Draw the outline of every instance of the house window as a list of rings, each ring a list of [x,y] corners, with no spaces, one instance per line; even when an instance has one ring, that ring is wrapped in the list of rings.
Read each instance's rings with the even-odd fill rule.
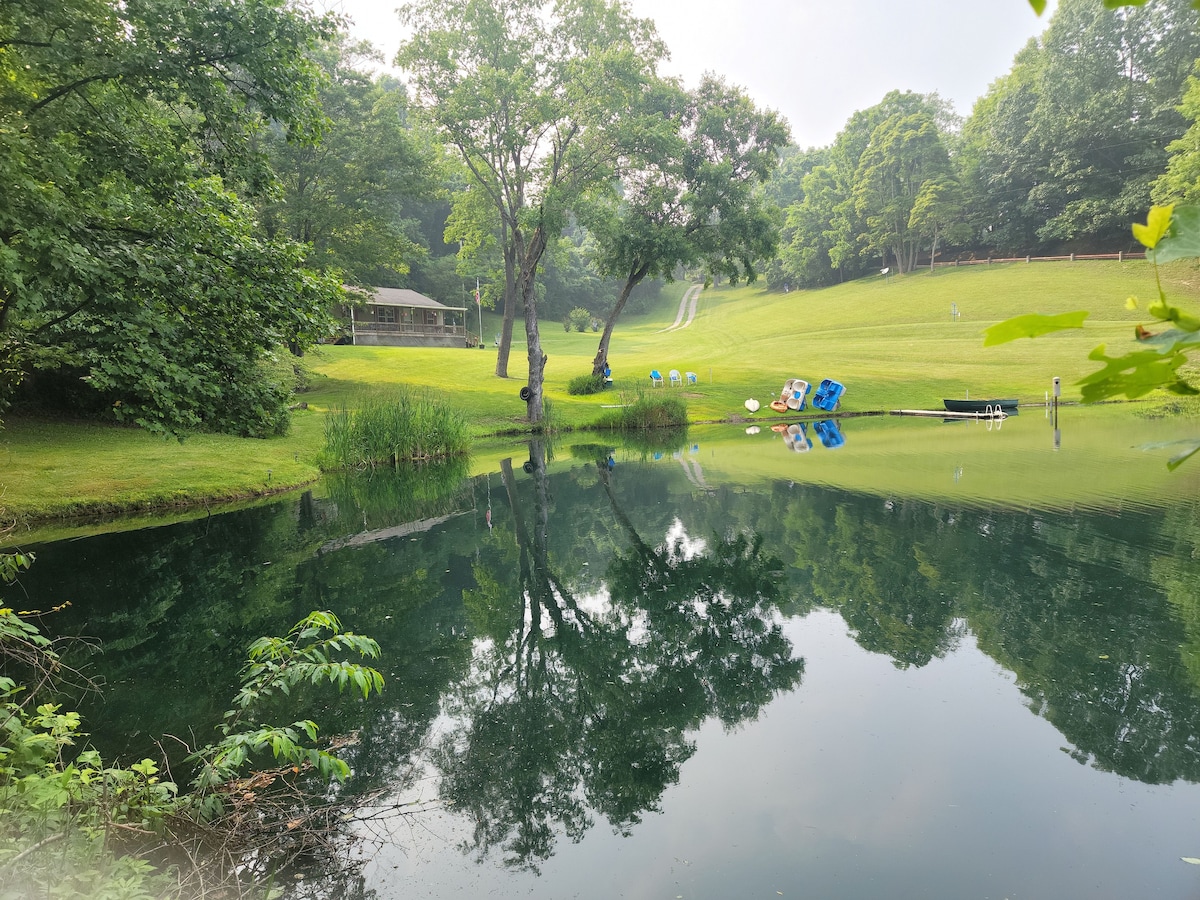
[[[385,324],[395,324],[396,320],[396,312],[394,308],[390,307],[382,307],[378,309],[378,322]]]

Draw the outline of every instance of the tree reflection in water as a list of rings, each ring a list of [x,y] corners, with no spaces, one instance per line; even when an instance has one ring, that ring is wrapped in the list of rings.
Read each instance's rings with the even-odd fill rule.
[[[798,685],[803,668],[781,630],[781,620],[822,607],[838,611],[857,644],[909,672],[976,647],[1011,675],[1031,711],[1055,725],[1070,756],[1092,767],[1150,784],[1200,781],[1200,508],[1190,496],[1161,507],[1098,512],[973,507],[851,492],[781,480],[758,484],[683,481],[677,465],[624,462],[613,471],[592,464],[612,449],[592,444],[574,453],[588,464],[546,468],[546,448],[533,446],[527,472],[507,461],[499,474],[461,482],[462,467],[333,479],[313,494],[200,520],[35,547],[39,562],[21,581],[28,598],[75,601],[52,621],[61,633],[90,635],[104,642],[92,665],[109,686],[86,710],[95,744],[112,757],[154,754],[153,736],[206,732],[225,706],[245,644],[315,608],[333,608],[352,629],[380,639],[389,683],[381,699],[335,706],[316,699],[311,713],[330,734],[358,733],[359,742],[346,749],[358,798],[430,796],[426,773],[441,780],[436,795],[475,824],[466,849],[536,869],[564,835],[575,841],[600,820],[623,834],[660,806],[694,749],[695,730],[711,717],[731,728],[756,716],[775,695]]]
[[[681,537],[651,546],[636,532],[611,491],[607,467],[597,466],[612,512],[628,537],[629,548],[612,559],[606,594],[577,598],[561,576],[548,549],[550,498],[544,448],[536,441],[531,448],[533,502],[521,498],[510,459],[502,462],[502,476],[513,514],[509,567],[475,572],[480,587],[464,599],[478,630],[473,670],[447,700],[444,710],[455,724],[434,749],[443,802],[470,815],[475,831],[466,850],[482,855],[500,848],[508,865],[534,869],[552,854],[558,831],[577,842],[599,814],[618,832],[626,833],[648,812],[657,811],[664,789],[678,781],[680,768],[696,748],[686,735],[714,715],[728,728],[754,718],[772,696],[798,686],[804,668],[782,631],[779,612],[781,562],[763,551],[761,538],[736,535],[688,547]]]

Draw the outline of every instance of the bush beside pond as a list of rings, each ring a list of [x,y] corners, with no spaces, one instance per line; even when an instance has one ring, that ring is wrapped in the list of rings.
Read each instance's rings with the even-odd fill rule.
[[[568,394],[578,396],[596,394],[606,389],[605,377],[601,374],[586,374],[572,378],[568,383],[567,390]]]
[[[624,406],[607,412],[598,419],[597,424],[599,428],[614,430],[635,430],[655,428],[686,426],[687,422],[687,402],[681,397],[664,392],[648,394],[639,394],[635,401]]]

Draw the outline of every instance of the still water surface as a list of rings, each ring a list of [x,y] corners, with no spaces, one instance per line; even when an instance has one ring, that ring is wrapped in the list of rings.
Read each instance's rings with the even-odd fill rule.
[[[989,429],[981,424],[849,419],[831,434],[745,433],[745,427],[699,430],[657,447],[620,448],[586,435],[486,454],[477,477],[427,470],[416,477],[334,478],[312,491],[254,508],[156,528],[103,533],[33,546],[39,561],[22,583],[26,604],[72,601],[55,626],[104,641],[92,664],[108,686],[85,710],[95,739],[109,755],[152,752],[156,735],[205,733],[229,702],[245,645],[319,607],[381,641],[387,688],[376,703],[327,704],[310,712],[329,732],[360,732],[349,753],[361,814],[362,891],[384,898],[471,896],[564,898],[897,897],[1196,897],[1200,871],[1179,858],[1200,856],[1200,462],[1168,475],[1165,445],[1188,434],[1183,424],[1066,411],[1058,431],[1037,412]]]

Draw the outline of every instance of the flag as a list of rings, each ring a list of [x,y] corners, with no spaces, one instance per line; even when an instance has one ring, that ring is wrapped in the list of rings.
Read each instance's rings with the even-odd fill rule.
[[[480,292],[478,288],[474,293],[474,298],[477,306],[481,305],[480,296]]]

